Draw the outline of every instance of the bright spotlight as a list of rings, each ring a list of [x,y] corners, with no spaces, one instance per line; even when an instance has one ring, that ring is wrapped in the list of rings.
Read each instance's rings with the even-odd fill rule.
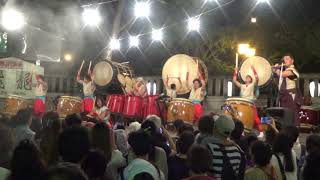
[[[72,59],[72,55],[68,53],[64,55],[64,59],[67,61],[71,61]]]
[[[7,9],[9,10],[4,10],[2,13],[1,22],[5,29],[6,28],[7,30],[14,31],[20,29],[25,25],[25,21],[24,17],[22,13],[17,11],[13,9]]]
[[[256,23],[257,22],[257,18],[253,17],[251,19],[251,23]]]
[[[85,24],[91,26],[95,26],[99,25],[101,21],[101,17],[98,10],[97,9],[87,8],[89,9],[84,9],[83,14],[82,12],[82,17]]]
[[[130,42],[130,47],[138,47],[139,45],[139,40],[138,36],[132,36],[129,38]]]
[[[155,28],[152,32],[152,39],[156,41],[161,41],[163,38],[163,34],[162,29],[155,30]]]
[[[257,0],[259,4],[260,3],[269,3],[269,0]]]
[[[188,27],[189,31],[199,31],[200,27],[200,19],[198,18],[189,18],[188,23]]]
[[[135,15],[137,18],[144,17],[149,17],[150,13],[150,4],[147,2],[138,2],[135,4],[134,11]]]
[[[119,50],[120,48],[120,41],[117,39],[112,38],[110,42],[109,46],[111,50]]]

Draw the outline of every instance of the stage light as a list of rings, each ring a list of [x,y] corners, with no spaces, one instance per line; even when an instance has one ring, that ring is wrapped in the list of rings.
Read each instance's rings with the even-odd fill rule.
[[[84,9],[83,14],[82,12],[82,17],[85,24],[91,26],[95,26],[99,25],[101,21],[101,17],[98,10],[97,9],[87,8],[89,9]]]
[[[117,39],[112,38],[110,42],[109,46],[111,50],[119,50],[121,45],[120,46],[120,41]]]
[[[248,50],[250,45],[248,44],[238,44],[238,53],[241,54],[246,54]]]
[[[137,18],[144,17],[149,17],[150,13],[150,4],[147,2],[138,2],[135,4],[134,11],[135,15]]]
[[[188,21],[188,27],[189,31],[199,31],[200,27],[200,19],[198,18],[189,18]]]
[[[9,30],[10,31],[14,31],[20,29],[25,25],[25,21],[24,17],[22,13],[16,10],[12,9],[7,9],[9,10],[3,10],[1,19],[1,23],[5,29]]]
[[[156,41],[162,41],[163,37],[163,34],[162,29],[155,30],[155,28],[152,32],[152,39]]]
[[[257,18],[253,17],[251,19],[251,23],[256,23],[257,22]]]
[[[67,61],[71,61],[72,59],[72,55],[68,53],[64,55],[64,59]]]
[[[269,0],[257,0],[259,4],[260,3],[269,3]]]
[[[130,36],[129,40],[130,42],[130,47],[138,47],[139,45],[139,40],[138,36]]]

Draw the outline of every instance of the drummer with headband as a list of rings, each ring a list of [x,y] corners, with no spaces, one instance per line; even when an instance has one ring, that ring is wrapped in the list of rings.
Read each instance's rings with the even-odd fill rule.
[[[245,83],[243,84],[240,83],[237,79],[238,72],[238,68],[235,68],[233,79],[233,81],[238,88],[240,88],[240,97],[254,102],[256,99],[258,95],[256,92],[258,83],[259,80],[258,75],[254,67],[252,65],[251,68],[255,77],[253,81],[253,79],[250,75],[246,75]],[[260,119],[258,115],[256,107],[254,103],[253,110],[253,115],[254,125],[256,129],[260,132],[260,135],[262,135],[261,132],[262,132]]]
[[[46,111],[46,106],[45,106],[47,90],[48,90],[48,86],[46,82],[44,81],[44,77],[41,75],[35,74],[36,79],[37,83],[35,86],[35,95],[34,108],[34,112],[36,116],[41,117],[43,116]],[[33,73],[34,75],[34,72]]]
[[[79,70],[78,69],[77,78],[77,82],[83,85],[83,92],[84,96],[82,104],[82,111],[86,113],[90,113],[93,110],[94,106],[94,96],[95,86],[92,80],[91,65],[91,60],[90,63],[87,74],[84,75],[84,79],[83,80],[80,78],[80,74],[84,63],[84,61],[83,61]]]
[[[197,79],[194,79],[193,82],[193,86],[191,89],[190,95],[189,96],[189,100],[191,100],[194,105],[194,123],[198,122],[198,121],[203,114],[202,100],[203,102],[205,94],[206,93],[205,88],[205,82],[204,78],[203,78],[200,73],[199,77],[201,78]],[[188,79],[188,74],[187,76],[187,81]]]

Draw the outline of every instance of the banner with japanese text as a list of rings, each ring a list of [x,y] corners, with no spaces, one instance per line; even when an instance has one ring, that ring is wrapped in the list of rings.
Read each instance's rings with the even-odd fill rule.
[[[31,74],[34,70],[36,74],[43,75],[44,71],[43,67],[37,66],[32,63],[27,62],[17,58],[9,57],[10,58],[6,58],[0,59],[0,98],[5,98],[11,95],[20,96],[23,98],[28,99],[32,99],[35,97],[34,93],[33,86],[36,82],[35,76]]]

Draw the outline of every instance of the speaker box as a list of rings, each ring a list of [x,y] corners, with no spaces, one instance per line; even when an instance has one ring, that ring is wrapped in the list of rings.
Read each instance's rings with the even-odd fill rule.
[[[294,124],[294,113],[291,109],[280,107],[269,107],[271,108],[267,108],[265,112],[270,116],[274,118],[276,121],[276,125],[277,123],[280,127],[280,129],[289,126],[293,126]]]

